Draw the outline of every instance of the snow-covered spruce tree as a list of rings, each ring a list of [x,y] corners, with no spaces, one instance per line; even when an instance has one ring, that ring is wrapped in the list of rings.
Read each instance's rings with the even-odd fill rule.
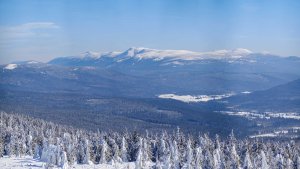
[[[127,149],[127,145],[128,147],[127,142],[125,138],[126,137],[122,137],[121,148],[120,153],[122,161],[123,162],[128,162],[128,158],[127,155],[128,157]]]
[[[203,160],[202,149],[201,147],[197,147],[196,149],[195,162],[195,168],[200,169],[202,169]]]
[[[253,167],[252,162],[250,158],[249,152],[250,151],[246,150],[246,154],[244,159],[243,168],[246,169],[252,169]]]
[[[102,137],[100,141],[101,148],[100,159],[99,163],[102,164],[108,163],[107,162],[107,158],[108,146],[106,140]]]
[[[155,164],[154,169],[163,169],[163,166],[157,157]]]
[[[300,169],[300,156],[298,156],[296,162],[296,168],[299,169]]]
[[[236,150],[236,145],[234,144],[232,144],[230,156],[231,158],[231,168],[235,169],[239,169],[240,167],[240,158]]]
[[[91,163],[90,158],[90,149],[89,140],[88,139],[84,139],[84,144],[83,142],[84,150],[84,154],[83,163],[86,164],[90,164]]]
[[[48,146],[49,148],[48,142],[44,136],[42,146],[42,150],[41,157],[40,157],[42,161],[46,161],[44,162],[48,161],[48,152],[49,154],[48,150],[49,152]]]
[[[112,156],[111,154],[112,157],[111,162],[115,163],[116,162],[120,163],[121,161],[122,163],[122,160],[120,156],[121,150],[120,152],[119,146],[116,141],[118,139],[116,138],[109,138],[109,144],[111,148],[111,152]]]
[[[66,153],[68,161],[71,165],[75,163],[76,159],[75,147],[76,147],[74,140],[72,142],[72,137],[70,133],[67,133],[65,132],[62,137],[64,149]]]
[[[165,134],[163,133],[161,137],[159,142],[158,153],[158,157],[160,161],[164,161],[165,159],[165,157],[167,153],[167,145],[165,139]]]
[[[268,165],[266,156],[263,150],[261,152],[261,160],[262,160],[261,164],[262,164],[261,168],[264,169],[269,169],[269,165]]]
[[[32,144],[33,146],[32,141],[32,137],[30,133],[30,131],[26,139],[26,146],[27,150],[26,148],[26,154],[30,155],[31,157],[33,154],[33,149]]]
[[[189,138],[187,143],[186,152],[186,160],[185,167],[186,169],[190,169],[194,168],[194,158],[192,146],[192,142],[190,138]]]
[[[170,153],[171,157],[171,168],[175,169],[179,169],[180,167],[179,153],[178,146],[176,140],[173,140],[171,144],[170,142],[170,149],[171,153],[170,151],[171,155]]]
[[[57,166],[61,166],[62,161],[61,157],[62,159],[61,155],[62,151],[61,149],[61,145],[58,143],[57,145],[55,154],[56,158],[56,164]],[[57,138],[58,140],[60,139],[58,138]]]
[[[137,143],[138,149],[135,165],[136,169],[142,169],[145,165],[143,157],[144,150],[143,149],[143,140],[140,136],[139,140],[138,145]]]
[[[90,160],[94,163],[98,163],[99,161],[99,156],[100,158],[99,151],[99,146],[98,142],[96,138],[97,138],[96,134],[95,133],[92,137],[92,138],[90,142],[91,142],[90,145],[91,143],[90,150]]]
[[[285,168],[284,165],[284,158],[281,154],[277,154],[275,158],[275,167],[278,169],[284,169]]]
[[[135,131],[130,135],[129,136],[128,140],[130,140],[126,143],[128,143],[128,157],[129,159],[127,160],[132,161],[136,161],[137,153],[138,155],[139,145],[139,138],[140,138],[139,134]]]
[[[138,151],[136,159],[136,167],[137,169],[141,169],[146,167],[148,162],[150,161],[150,157],[151,157],[149,149],[150,147],[148,143],[146,138],[139,137],[139,141],[137,145],[138,147]]]
[[[181,168],[184,164],[185,160],[184,152],[185,154],[185,149],[186,139],[184,135],[184,132],[183,134],[178,126],[177,128],[176,134],[175,136],[175,140],[177,143],[179,159],[179,165]]]
[[[34,145],[34,153],[33,158],[38,159],[40,158],[40,148],[38,144],[36,142]]]
[[[4,151],[4,145],[3,136],[1,132],[0,135],[1,133],[0,138],[0,158],[3,157]],[[2,130],[1,127],[0,125],[0,130]]]
[[[215,142],[215,148],[213,152],[214,164],[214,168],[222,169],[226,167],[225,166],[223,154],[220,142],[219,137],[220,136],[216,135]]]
[[[202,168],[213,168],[214,164],[212,152],[212,150],[214,146],[213,147],[213,142],[211,140],[208,136],[209,135],[204,134],[204,135],[199,137],[200,143],[201,148],[202,146],[203,159]]]
[[[68,165],[67,155],[65,151],[63,151],[61,155],[61,163],[60,167],[63,169],[69,169],[69,163]]]
[[[78,150],[77,157],[77,163],[82,164],[88,164],[89,159],[89,155],[87,153],[86,149],[87,149],[85,141],[86,141],[88,140],[84,139],[81,138],[78,145],[77,150]]]
[[[151,142],[151,138],[149,138],[148,136],[144,138],[143,141],[143,150],[144,148],[143,158],[146,165],[147,165],[152,161],[150,160],[154,157],[153,156],[152,152],[151,147],[152,149],[151,145],[152,147]]]

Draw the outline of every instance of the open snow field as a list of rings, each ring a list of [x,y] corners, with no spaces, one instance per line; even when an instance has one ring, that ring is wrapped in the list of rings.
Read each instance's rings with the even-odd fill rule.
[[[46,165],[46,163],[39,160],[33,159],[34,158],[30,156],[27,156],[23,157],[6,157],[0,158],[0,169],[24,169],[47,168]],[[129,163],[125,163],[119,164],[121,163],[109,164],[89,164],[91,165],[83,164],[76,164],[68,168],[73,169],[133,169],[136,167],[135,166],[134,162],[127,162]],[[59,169],[62,167],[54,166],[53,169]]]

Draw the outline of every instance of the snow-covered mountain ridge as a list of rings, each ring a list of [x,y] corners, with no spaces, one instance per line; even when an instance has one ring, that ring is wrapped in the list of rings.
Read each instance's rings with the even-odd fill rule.
[[[102,57],[111,57],[119,59],[126,58],[147,59],[153,59],[159,61],[157,60],[167,59],[174,58],[172,59],[191,60],[216,59],[234,59],[241,58],[253,53],[253,52],[247,49],[241,48],[234,49],[230,50],[219,50],[207,52],[197,52],[186,50],[163,50],[153,49],[141,47],[132,47],[123,52],[108,52],[104,53],[92,52],[88,51],[83,53],[76,56],[69,56],[65,58],[79,58],[84,59],[89,58],[98,59]]]
[[[56,58],[47,63],[52,64],[70,66],[101,66],[108,67],[122,64],[133,65],[148,64],[146,65],[168,66],[166,65],[177,66],[181,65],[202,64],[208,62],[223,62],[231,64],[232,63],[238,63],[243,64],[248,63],[252,64],[267,59],[278,59],[283,58],[278,55],[275,55],[262,52],[253,52],[247,49],[241,48],[226,50],[218,50],[206,52],[197,52],[186,50],[165,50],[153,49],[141,47],[132,47],[122,52],[107,52],[103,53],[91,52],[86,52],[78,55],[62,57]]]

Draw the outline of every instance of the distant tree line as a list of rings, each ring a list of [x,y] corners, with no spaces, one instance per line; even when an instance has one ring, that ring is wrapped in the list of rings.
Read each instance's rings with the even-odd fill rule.
[[[150,133],[146,132],[142,134],[133,131],[121,133],[113,132],[94,132],[78,129],[68,126],[58,125],[50,122],[21,115],[2,112],[0,114],[0,157],[7,156],[20,156],[29,155],[37,159],[47,162],[47,166],[52,166],[56,165],[65,168],[76,163],[85,164],[93,164],[134,162],[137,169],[149,168],[150,167],[157,169],[178,169],[182,168],[189,169],[258,169],[300,169],[300,148],[299,143],[294,141],[286,142],[267,141],[246,139],[242,140],[237,140],[232,132],[227,139],[220,139],[217,134],[213,139],[204,134],[197,137],[184,134],[178,129],[172,133],[165,132],[157,133]]]

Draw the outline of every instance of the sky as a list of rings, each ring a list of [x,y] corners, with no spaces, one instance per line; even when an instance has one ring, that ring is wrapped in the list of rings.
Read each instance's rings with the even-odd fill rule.
[[[76,55],[88,51],[100,52],[117,51],[123,51],[131,47],[144,47],[158,49],[181,49],[202,52],[224,49],[246,48],[255,52],[267,52],[285,56],[300,56],[300,0],[294,0],[176,0],[59,0],[0,0],[0,64],[9,63],[15,61],[34,60],[46,62],[56,57]]]

